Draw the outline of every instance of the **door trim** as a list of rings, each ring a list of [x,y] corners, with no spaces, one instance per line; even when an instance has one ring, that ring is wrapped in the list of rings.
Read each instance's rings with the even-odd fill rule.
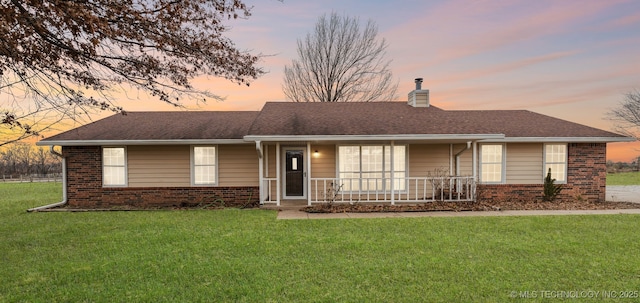
[[[283,199],[300,200],[307,200],[308,192],[308,157],[307,146],[287,146],[285,147],[281,147],[281,165],[282,193]],[[303,155],[303,159],[299,165],[302,165],[303,169],[302,192],[302,196],[287,196],[287,186],[286,155],[287,151],[293,151],[301,151]]]

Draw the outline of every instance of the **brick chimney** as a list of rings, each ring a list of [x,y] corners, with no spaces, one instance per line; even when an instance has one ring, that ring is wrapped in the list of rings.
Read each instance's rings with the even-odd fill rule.
[[[408,104],[414,107],[430,107],[429,100],[429,90],[423,90],[421,86],[424,78],[416,78],[415,80],[416,88],[408,94]]]

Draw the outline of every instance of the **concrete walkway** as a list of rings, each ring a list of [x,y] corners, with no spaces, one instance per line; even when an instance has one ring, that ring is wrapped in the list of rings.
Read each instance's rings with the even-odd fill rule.
[[[441,217],[498,216],[531,216],[554,215],[601,215],[624,214],[640,214],[640,209],[589,210],[529,210],[507,211],[467,211],[461,212],[445,211],[423,212],[407,212],[385,213],[337,213],[333,214],[321,213],[308,213],[300,211],[297,209],[287,208],[278,212],[278,219],[338,219],[361,218],[401,218],[424,217]],[[640,203],[640,186],[634,185],[629,186],[607,186],[606,193],[606,200],[613,202],[631,202]]]
[[[624,186],[606,186],[606,201],[617,202],[629,202],[640,203],[640,185],[626,185]]]
[[[367,213],[308,213],[297,210],[286,209],[278,212],[277,219],[339,219],[362,218],[404,218],[427,217],[467,217],[480,216],[484,217],[495,216],[522,216],[565,215],[603,215],[626,214],[640,214],[640,209],[625,209],[603,210],[525,210],[503,211],[465,211],[461,212],[447,211],[421,212]]]

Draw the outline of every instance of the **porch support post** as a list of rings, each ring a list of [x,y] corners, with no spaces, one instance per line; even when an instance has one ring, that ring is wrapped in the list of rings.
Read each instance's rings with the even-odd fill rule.
[[[391,205],[395,204],[395,180],[394,174],[395,176],[394,157],[394,141],[391,141],[390,146],[390,164],[391,174],[390,178],[391,182]]]
[[[308,206],[311,206],[311,155],[311,143],[307,141],[307,150],[306,154],[307,162],[307,179],[306,177],[307,185],[307,200]]]
[[[478,162],[478,153],[477,142],[475,141],[473,141],[473,146],[472,165],[473,169],[472,169],[474,181],[477,182],[478,180],[477,176]]]
[[[262,152],[262,146],[260,141],[256,141],[256,148],[260,151],[258,152],[259,156],[259,204],[263,205],[264,201],[265,192],[264,179],[264,160]]]
[[[267,179],[270,174],[269,169],[270,158],[269,155],[269,145],[265,145],[264,147],[263,145],[264,151],[264,160],[267,165],[264,168],[264,175]]]
[[[450,163],[449,171],[449,175],[454,175],[454,159],[453,148],[454,144],[452,142],[449,147],[449,165]]]
[[[473,153],[472,157],[473,173],[474,186],[472,192],[472,198],[474,202],[477,201],[476,192],[476,187],[479,181],[478,178],[477,174],[478,166],[478,151],[477,142],[473,140]]]
[[[280,190],[281,192],[281,164],[280,166],[281,152],[280,144],[278,141],[276,144],[276,197],[276,206],[280,206],[281,195]]]

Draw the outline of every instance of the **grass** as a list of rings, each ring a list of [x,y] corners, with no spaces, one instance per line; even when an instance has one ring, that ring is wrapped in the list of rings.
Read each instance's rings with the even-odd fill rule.
[[[495,217],[310,220],[276,220],[276,211],[227,209],[213,210],[53,213],[26,213],[24,209],[58,201],[60,196],[59,184],[0,184],[0,302],[66,302],[71,301],[118,302],[300,302],[416,302],[497,302],[513,300],[513,296],[528,302],[550,301],[540,291],[600,291],[597,298],[581,298],[580,302],[607,302],[602,291],[640,291],[640,260],[635,252],[640,251],[640,217],[631,215],[591,216]]]
[[[640,185],[640,172],[623,172],[619,173],[607,173],[607,185]]]

